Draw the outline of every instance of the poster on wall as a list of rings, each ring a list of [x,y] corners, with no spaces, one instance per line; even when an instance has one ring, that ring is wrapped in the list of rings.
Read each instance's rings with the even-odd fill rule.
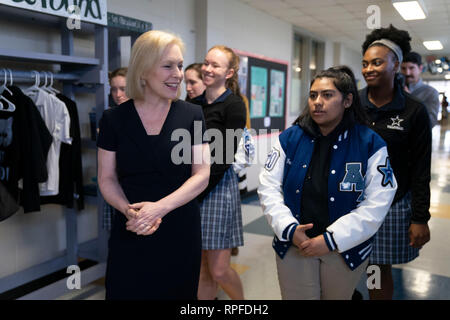
[[[270,100],[269,117],[282,117],[284,113],[284,103],[285,81],[285,72],[273,69],[270,72]]]
[[[262,118],[266,116],[267,96],[267,88],[268,72],[267,68],[251,66],[251,89],[250,118]]]

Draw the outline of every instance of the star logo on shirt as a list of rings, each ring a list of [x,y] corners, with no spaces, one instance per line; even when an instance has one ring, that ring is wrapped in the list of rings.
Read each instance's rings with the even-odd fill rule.
[[[394,187],[394,177],[392,167],[391,168],[389,157],[387,157],[384,165],[377,166],[377,170],[383,175],[383,180],[382,178],[381,184],[384,188],[385,187],[388,185],[391,185],[389,186]]]
[[[403,120],[404,122],[404,119],[400,119],[398,114],[395,118],[389,118],[392,120],[392,124],[391,125],[387,125],[387,128],[392,129],[399,130],[403,131],[405,129],[400,125]]]
[[[400,124],[403,120],[404,122],[404,119],[400,119],[398,114],[396,117],[397,118],[391,118],[392,122],[391,126],[401,127],[400,126]]]

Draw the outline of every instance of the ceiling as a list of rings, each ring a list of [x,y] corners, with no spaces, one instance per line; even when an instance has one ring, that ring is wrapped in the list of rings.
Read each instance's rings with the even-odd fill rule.
[[[411,45],[413,50],[423,55],[435,55],[439,57],[450,54],[450,0],[422,0],[428,12],[427,18],[423,20],[405,21],[393,7],[391,0],[239,0],[250,6],[265,12],[280,19],[307,30],[311,33],[320,37],[343,43],[347,46],[359,52],[367,34],[371,31],[367,26],[367,20],[371,14],[367,14],[367,8],[371,5],[376,5],[380,8],[381,26],[386,28],[391,22],[396,28],[407,30],[412,38]],[[428,40],[440,40],[445,49],[438,51],[428,51],[421,42]]]

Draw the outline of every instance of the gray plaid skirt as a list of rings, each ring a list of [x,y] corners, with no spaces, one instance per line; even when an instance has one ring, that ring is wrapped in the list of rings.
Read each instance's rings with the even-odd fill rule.
[[[400,264],[409,262],[415,259],[419,254],[419,249],[410,246],[409,231],[411,216],[411,198],[409,193],[393,204],[389,210],[384,222],[374,237],[373,250],[369,260],[369,264],[386,264],[390,265],[395,264]]]
[[[201,222],[202,232],[202,250],[212,250],[232,248],[243,245],[243,230],[241,208],[240,196],[237,176],[231,166],[226,172],[224,176],[215,188],[208,194],[200,205]]]
[[[102,225],[103,229],[110,231],[111,230],[112,222],[112,218],[115,209],[111,206],[105,201],[104,200],[103,212],[102,221]]]

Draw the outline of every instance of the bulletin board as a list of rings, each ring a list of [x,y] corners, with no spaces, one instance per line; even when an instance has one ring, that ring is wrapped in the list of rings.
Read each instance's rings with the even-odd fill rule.
[[[234,51],[240,56],[239,82],[242,93],[248,98],[249,104],[251,127],[256,130],[261,129],[275,129],[284,130],[286,126],[287,98],[288,78],[288,67],[289,63],[285,61],[277,60],[255,55],[237,50]]]

